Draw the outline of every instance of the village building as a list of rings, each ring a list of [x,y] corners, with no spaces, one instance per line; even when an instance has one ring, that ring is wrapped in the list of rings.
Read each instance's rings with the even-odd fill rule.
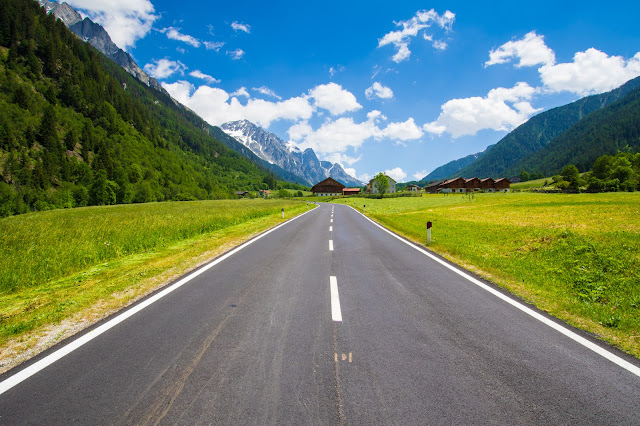
[[[425,191],[429,193],[460,193],[480,191],[483,192],[506,192],[510,190],[511,181],[505,178],[501,178],[496,180],[489,178],[482,179],[476,178],[465,179],[461,177],[439,182],[435,182],[425,187]]]
[[[259,193],[260,196],[264,198],[266,198],[270,197],[271,192],[268,190],[260,190]]]
[[[380,193],[379,192],[376,184],[375,179],[371,179],[367,185],[367,192],[369,193],[376,194]],[[389,186],[386,192],[387,193],[395,193],[396,191],[396,181],[394,180],[390,177],[385,175],[387,177],[389,184]]]
[[[422,191],[422,188],[420,186],[413,184],[406,186],[407,191],[414,192],[418,192]]]
[[[443,182],[440,186],[440,192],[447,193],[462,193],[466,192],[465,179],[459,176],[458,178],[447,180]]]
[[[495,181],[494,185],[495,191],[500,192],[505,192],[509,191],[511,182],[509,179],[505,178],[500,178]]]
[[[465,179],[465,186],[466,192],[472,192],[479,191],[480,189],[480,179],[476,177],[468,179]]]
[[[440,189],[441,185],[446,181],[436,181],[438,182],[434,182],[424,187],[425,192],[430,193],[436,193],[440,191]]]
[[[491,177],[480,180],[480,185],[479,187],[481,191],[486,192],[495,192],[494,182],[495,184],[495,182],[493,178],[492,179]]]
[[[343,191],[343,195],[357,195],[361,192],[361,188],[344,188]]]
[[[338,196],[343,195],[344,185],[330,177],[318,183],[312,187],[312,193],[317,196]]]
[[[249,192],[247,191],[235,191],[234,194],[243,198],[248,195],[249,195]]]

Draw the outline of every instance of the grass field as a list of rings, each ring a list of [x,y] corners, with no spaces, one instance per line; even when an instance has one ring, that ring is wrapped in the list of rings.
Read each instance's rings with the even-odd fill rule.
[[[285,220],[306,210],[306,203],[289,200],[255,200],[175,202],[111,206],[49,211],[9,217],[0,220],[0,336],[0,372],[15,364],[15,357],[26,351],[38,351],[74,331],[78,323],[86,325],[146,294],[161,285],[267,229],[282,222],[281,209],[285,208]],[[34,349],[43,337],[49,342],[42,348]],[[68,329],[58,330],[56,325],[69,321]]]
[[[426,244],[426,221],[433,221],[430,249],[494,282],[557,317],[597,335],[640,358],[640,193],[563,194],[510,193],[506,194],[475,194],[473,199],[458,195],[426,195],[420,198],[349,200],[335,200],[361,209],[366,203],[366,214],[386,226],[420,244]]]

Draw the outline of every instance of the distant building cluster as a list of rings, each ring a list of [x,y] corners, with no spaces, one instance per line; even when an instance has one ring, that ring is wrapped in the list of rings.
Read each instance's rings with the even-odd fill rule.
[[[313,186],[311,190],[314,195],[319,196],[332,196],[351,195],[355,195],[360,193],[361,188],[346,188],[344,185],[330,177]]]
[[[495,180],[491,178],[480,179],[476,177],[468,179],[459,177],[456,178],[433,183],[425,187],[424,190],[429,193],[455,193],[478,192],[505,192],[509,191],[511,182],[508,178],[502,178]]]

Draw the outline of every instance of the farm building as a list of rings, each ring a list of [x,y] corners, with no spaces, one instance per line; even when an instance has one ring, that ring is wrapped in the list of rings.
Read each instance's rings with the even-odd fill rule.
[[[509,179],[505,178],[500,178],[495,181],[494,185],[495,191],[500,192],[507,192],[510,188],[511,181]]]
[[[418,192],[422,191],[422,189],[421,187],[417,185],[411,184],[406,187],[407,190],[411,192]]]
[[[440,188],[440,186],[445,182],[443,181],[438,181],[425,186],[424,190],[429,193],[435,193],[439,192]]]
[[[312,187],[312,194],[319,196],[337,196],[342,195],[345,187],[344,185],[330,177],[318,183]]]
[[[465,179],[461,177],[456,178],[448,180],[444,182],[440,185],[440,192],[447,193],[461,193],[466,192]]]
[[[495,192],[495,188],[494,186],[495,180],[490,177],[488,178],[482,179],[480,182],[480,190],[484,192]]]
[[[379,192],[376,186],[375,179],[371,179],[367,185],[367,192],[375,194],[379,193]],[[385,175],[387,177],[389,184],[389,186],[386,192],[387,193],[395,193],[396,191],[396,181],[394,180],[390,177]]]
[[[361,189],[362,188],[344,188],[343,191],[343,195],[356,195],[360,193]]]
[[[480,181],[481,180],[476,177],[468,179],[465,179],[465,186],[466,192],[470,192],[479,191]]]
[[[495,180],[491,178],[480,179],[476,178],[465,179],[461,177],[457,178],[433,183],[425,187],[425,191],[431,193],[462,193],[479,191],[484,192],[505,192],[509,191],[511,182],[509,179],[503,178]]]

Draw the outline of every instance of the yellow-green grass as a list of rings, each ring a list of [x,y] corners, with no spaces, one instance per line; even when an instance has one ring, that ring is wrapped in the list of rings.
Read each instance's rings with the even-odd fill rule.
[[[511,189],[524,189],[544,187],[546,182],[548,186],[553,182],[552,178],[542,178],[540,179],[530,180],[525,182],[511,183]]]
[[[285,208],[285,220],[306,211],[306,203],[292,201],[255,199],[257,200],[204,201],[113,206],[51,211],[11,217],[0,220],[0,301],[0,372],[109,314],[267,229],[283,222],[281,208]]]
[[[640,193],[563,194],[511,193],[507,194],[475,194],[473,199],[459,195],[426,195],[420,198],[349,200],[335,200],[361,209],[365,203],[367,215],[402,235],[421,244],[426,244],[426,221],[433,221],[431,250],[494,282],[551,314],[596,335],[640,358]]]

